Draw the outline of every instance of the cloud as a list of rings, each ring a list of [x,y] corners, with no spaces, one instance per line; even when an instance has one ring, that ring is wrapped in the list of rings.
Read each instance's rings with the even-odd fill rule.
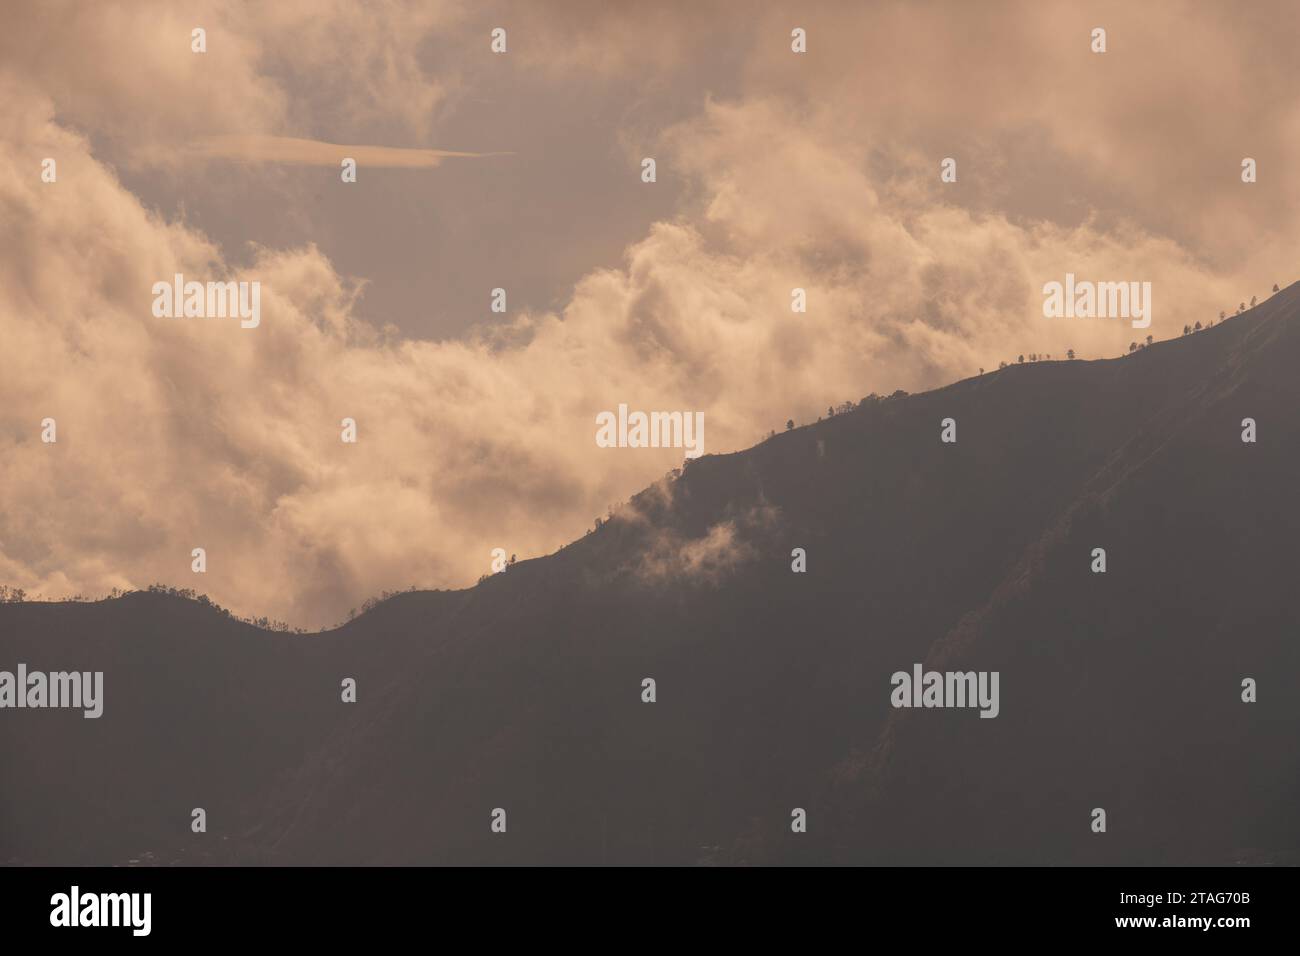
[[[691,537],[669,525],[660,525],[633,505],[618,511],[613,520],[628,522],[646,534],[638,554],[628,569],[641,584],[656,586],[716,586],[759,557],[761,549],[770,545],[770,532],[780,525],[780,510],[764,501],[708,527],[703,536]],[[671,503],[674,485],[662,479],[651,491],[654,512]]]
[[[70,0],[55,0],[38,11],[8,12],[0,36],[0,60],[57,103],[61,120],[95,135],[100,146],[129,164],[157,165],[176,144],[207,136],[334,132],[344,128],[367,138],[428,137],[439,109],[450,99],[458,79],[448,63],[435,73],[421,53],[437,32],[451,27],[461,16],[456,5],[435,0],[380,0],[361,6],[342,0],[285,0],[272,4],[250,4],[228,0],[201,0],[180,4],[157,0],[128,4],[85,4]],[[191,30],[206,30],[206,53],[191,50]]]
[[[1285,0],[1253,4],[1248,15],[1230,5],[1176,0],[1145,8],[1117,0],[1083,5],[1065,0],[1009,0],[977,4],[889,1],[867,5],[819,4],[800,12],[811,52],[797,57],[775,44],[756,44],[746,60],[747,97],[781,96],[807,111],[833,115],[859,142],[906,151],[924,163],[936,191],[938,160],[957,157],[962,174],[942,200],[968,208],[1073,225],[1094,214],[1098,229],[1107,230],[1113,215],[1178,242],[1205,266],[1242,272],[1259,284],[1292,267],[1286,248],[1300,240],[1300,181],[1281,172],[1296,165],[1300,102],[1290,92],[1300,78],[1288,32],[1274,28],[1293,14]],[[764,6],[754,33],[770,35],[788,29],[786,10]],[[1249,186],[1240,181],[1240,161],[1253,156],[1275,173]],[[1091,31],[1098,26],[1107,29],[1108,52],[1092,53]]]
[[[362,167],[411,168],[436,168],[445,158],[476,158],[504,155],[509,153],[478,153],[416,148],[404,148],[362,145],[342,145],[298,138],[249,134],[212,137],[195,141],[187,146],[187,153],[194,158],[326,166],[338,166],[344,158],[352,158]]]
[[[384,588],[467,585],[489,569],[493,547],[526,557],[553,550],[682,459],[678,451],[596,447],[595,414],[618,407],[704,412],[709,454],[748,446],[791,416],[799,423],[865,393],[932,387],[1031,352],[1116,357],[1136,334],[1125,322],[1044,320],[1041,284],[1065,276],[1152,281],[1158,339],[1283,280],[1293,187],[1272,194],[1277,211],[1231,205],[1238,183],[1202,191],[1147,179],[1160,138],[1147,136],[1123,83],[1109,79],[1104,102],[1058,111],[1059,97],[1089,90],[1090,60],[1052,72],[1075,24],[1031,15],[972,22],[965,6],[882,6],[867,56],[851,47],[852,29],[810,7],[810,57],[796,65],[768,7],[741,34],[770,43],[712,58],[738,74],[734,96],[665,85],[684,106],[674,121],[651,131],[662,180],[682,183],[684,200],[622,248],[592,250],[593,265],[552,308],[519,309],[463,337],[417,340],[365,317],[366,276],[347,276],[311,242],[224,249],[185,210],[144,203],[117,173],[173,144],[237,135],[232,155],[282,157],[287,132],[316,136],[344,124],[355,141],[413,141],[463,89],[459,67],[433,77],[422,43],[486,50],[486,35],[456,33],[458,19],[435,5],[379,5],[374,23],[344,7],[291,4],[246,9],[207,3],[195,14],[131,5],[117,18],[81,4],[10,22],[0,38],[0,204],[6,223],[0,273],[0,487],[0,582],[51,596],[160,582],[194,587],[235,610],[310,625],[334,622]],[[152,318],[150,288],[180,271],[190,278],[261,281],[262,324],[252,331],[217,320]],[[723,524],[698,541],[667,540],[647,553],[647,569],[711,569],[738,548],[739,525]],[[620,66],[586,38],[546,82],[581,85],[588,56],[608,79]],[[1218,67],[1235,90],[1250,51],[1227,25]],[[1292,108],[1287,104],[1252,131],[1283,157]],[[187,38],[197,15],[211,22],[207,67],[196,73]],[[1208,79],[1195,87],[1196,103],[1246,135]],[[468,253],[519,268],[509,233]],[[439,210],[471,217],[481,196],[438,193]],[[961,189],[939,184],[936,156],[959,155]],[[320,202],[324,232],[353,228],[341,206]],[[991,43],[993,67],[963,49],[971,30]],[[559,219],[542,223],[550,243],[582,242]],[[410,251],[379,230],[366,240],[391,258]],[[266,170],[231,162],[233,185],[260,181]],[[197,189],[204,178],[178,149],[173,168]],[[305,139],[304,157],[338,162],[332,146]],[[1135,147],[1113,150],[1107,110]],[[57,418],[59,443],[40,444],[39,422]],[[191,548],[207,548],[208,574],[190,573]],[[40,182],[42,158],[58,158],[58,183]],[[358,421],[358,444],[338,440],[343,417]],[[808,312],[791,313],[792,288],[807,289]],[[1245,225],[1257,213],[1265,238],[1250,243]],[[412,302],[412,310],[441,309],[436,293]],[[552,177],[580,205],[583,185]],[[687,64],[696,46],[682,39],[673,55]],[[512,49],[527,48],[528,31],[511,30]],[[1244,247],[1225,252],[1216,225]],[[1071,115],[1086,143],[1070,149]],[[1153,58],[1177,58],[1147,36]],[[624,42],[647,43],[602,20]],[[59,27],[44,48],[36,41],[51,23]],[[1051,198],[1080,189],[1078,206]],[[969,81],[987,68],[989,90]],[[997,182],[1031,183],[1008,194]]]

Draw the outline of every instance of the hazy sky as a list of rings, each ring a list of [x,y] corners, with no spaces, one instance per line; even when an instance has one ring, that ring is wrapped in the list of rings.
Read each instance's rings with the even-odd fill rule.
[[[680,451],[597,448],[594,415],[618,407],[705,412],[707,453],[743,449],[790,417],[805,423],[846,398],[943,384],[1030,352],[1116,357],[1139,335],[1123,321],[1043,319],[1041,285],[1065,276],[1152,282],[1157,340],[1296,278],[1300,74],[1294,53],[1294,3],[662,3],[214,2],[11,5],[0,28],[0,582],[52,597],[164,582],[203,591],[237,611],[319,626],[383,589],[467,585],[489,569],[491,548],[535,557],[581,535],[597,516],[681,462]],[[262,325],[154,318],[151,287],[174,275],[261,282]],[[358,182],[343,184],[331,143],[359,159]],[[341,418],[357,419],[359,443],[340,443]],[[790,289],[808,289],[808,313],[791,313]],[[190,572],[191,548],[208,550],[207,575]],[[939,182],[942,158],[958,160],[958,182]],[[489,311],[492,288],[507,289],[507,314]],[[58,443],[39,441],[43,418],[57,419]],[[659,181],[641,183],[640,161],[655,157]],[[508,53],[492,54],[490,32],[505,27]],[[1107,53],[1090,51],[1092,28],[1107,29]],[[807,54],[790,52],[793,28],[807,30]],[[1258,182],[1241,182],[1242,158],[1258,161]],[[191,52],[192,28],[206,29],[207,53]],[[40,179],[45,157],[57,160],[57,182]]]

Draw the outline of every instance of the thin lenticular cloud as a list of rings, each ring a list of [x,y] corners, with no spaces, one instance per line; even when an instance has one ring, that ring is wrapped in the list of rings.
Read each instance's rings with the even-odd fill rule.
[[[253,163],[278,163],[295,165],[336,166],[345,158],[354,159],[360,166],[387,168],[435,168],[446,158],[480,158],[513,154],[506,152],[490,152],[482,153],[419,148],[335,144],[322,141],[290,137],[252,134],[233,134],[196,140],[188,145],[187,152],[190,157]]]

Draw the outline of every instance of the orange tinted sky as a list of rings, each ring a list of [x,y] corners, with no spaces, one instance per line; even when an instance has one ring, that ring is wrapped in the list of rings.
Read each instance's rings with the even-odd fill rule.
[[[678,452],[596,448],[594,415],[618,407],[703,410],[710,453],[745,447],[790,417],[801,422],[866,392],[929,388],[1031,352],[1115,357],[1136,334],[1124,322],[1045,321],[1040,287],[1065,275],[1153,283],[1156,339],[1295,278],[1298,110],[1293,5],[1282,3],[479,4],[298,2],[275,3],[41,4],[8,9],[0,36],[0,249],[0,487],[0,582],[52,596],[161,582],[202,590],[237,610],[318,626],[386,587],[467,585],[488,569],[492,547],[532,557],[582,534],[594,517],[681,462]],[[149,288],[174,274],[262,282],[260,328],[152,318]],[[273,137],[367,146],[355,185],[341,183],[337,168],[203,144],[274,143]],[[411,169],[381,148],[506,155],[440,157]],[[342,417],[359,421],[358,445],[338,442]],[[207,576],[190,573],[190,548],[209,551]],[[39,422],[58,419],[58,445],[40,444]],[[939,161],[957,158],[958,183],[939,183]],[[808,313],[790,313],[790,289],[808,289]],[[488,311],[493,287],[508,289],[507,314]],[[639,181],[643,156],[657,158],[658,183]],[[507,28],[508,53],[492,55],[489,32]],[[807,29],[808,53],[789,51],[793,27]],[[1241,183],[1240,161],[1258,160],[1259,182]],[[1106,28],[1108,52],[1091,53],[1090,30]],[[190,52],[192,27],[207,30],[207,53]],[[41,182],[42,158],[58,160],[58,182]]]

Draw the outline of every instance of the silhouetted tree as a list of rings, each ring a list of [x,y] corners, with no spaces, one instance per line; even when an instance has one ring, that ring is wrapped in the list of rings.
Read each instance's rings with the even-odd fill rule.
[[[983,375],[984,373],[984,368],[980,366],[979,371],[979,375]]]
[[[1025,357],[1022,353],[1018,358],[1018,363],[1024,363],[1025,359]]]
[[[1250,301],[1250,306],[1251,308],[1255,307],[1257,300],[1255,296],[1252,296],[1251,300]]]
[[[1278,284],[1275,283],[1272,288],[1272,292],[1275,293],[1280,292]]]
[[[1219,318],[1220,320],[1224,320],[1226,318],[1226,314],[1223,310],[1219,314]]]
[[[1153,344],[1153,336],[1149,334],[1146,338],[1146,344],[1151,345],[1149,344]]]
[[[828,406],[827,417],[833,417],[835,413],[833,406]]]
[[[786,430],[788,431],[794,429],[794,424],[793,419],[788,419],[786,423]]]
[[[1131,342],[1128,351],[1131,353],[1136,351],[1138,347],[1136,342]]]
[[[1198,331],[1202,329],[1202,323],[1198,320],[1194,327],[1194,331]]]
[[[1067,350],[1067,357],[1070,361],[1075,359],[1075,352],[1072,348]]]
[[[1004,369],[1006,368],[1008,363],[1002,360],[999,364],[999,369]]]

